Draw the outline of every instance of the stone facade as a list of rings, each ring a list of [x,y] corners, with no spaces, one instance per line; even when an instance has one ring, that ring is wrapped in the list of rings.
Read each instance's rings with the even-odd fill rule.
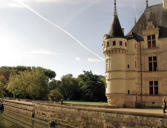
[[[166,10],[167,8],[167,0],[163,0],[163,6]]]
[[[162,102],[163,98],[167,96],[167,51],[166,53],[167,47],[167,11],[166,4],[167,0],[163,0],[163,4],[156,5],[146,8],[144,12],[137,22],[133,28],[126,36],[122,35],[119,35],[118,31],[122,31],[120,26],[118,17],[116,11],[114,14],[112,26],[109,34],[105,34],[104,37],[103,48],[104,46],[104,53],[106,60],[106,80],[107,84],[106,93],[109,105],[112,105],[120,107],[134,107],[138,104],[142,104],[142,105],[146,106],[151,103],[154,104],[159,104]]]

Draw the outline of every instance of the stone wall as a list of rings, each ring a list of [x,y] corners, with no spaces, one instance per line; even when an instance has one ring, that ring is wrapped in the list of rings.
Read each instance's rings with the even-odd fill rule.
[[[67,128],[117,128],[152,128],[158,128],[167,127],[167,117],[166,115],[150,114],[142,113],[119,111],[119,109],[99,108],[100,107],[85,106],[79,105],[75,106],[65,105],[50,103],[41,103],[37,102],[29,103],[17,101],[18,102],[11,101],[11,103],[8,99],[8,101],[4,101],[4,110],[9,112],[23,114],[30,117],[31,116],[36,120],[40,120],[48,122],[49,121],[55,119],[59,124],[63,124]]]

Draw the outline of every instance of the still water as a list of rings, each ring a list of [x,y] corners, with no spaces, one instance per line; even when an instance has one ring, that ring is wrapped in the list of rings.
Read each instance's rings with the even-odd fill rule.
[[[29,119],[25,117],[20,116],[11,114],[12,113],[8,113],[4,112],[6,113],[0,113],[0,128],[50,128],[47,122],[33,121],[35,120]],[[60,126],[56,126],[55,128],[67,128],[63,126],[58,125]]]

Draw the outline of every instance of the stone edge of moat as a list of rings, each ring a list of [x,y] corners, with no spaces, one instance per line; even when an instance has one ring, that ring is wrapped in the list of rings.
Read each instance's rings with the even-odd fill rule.
[[[61,107],[71,109],[85,110],[90,111],[94,111],[108,113],[122,114],[127,115],[141,116],[150,117],[167,118],[167,115],[162,113],[162,114],[155,113],[143,112],[136,112],[134,108],[128,108],[126,109],[133,110],[134,110],[134,112],[130,111],[122,110],[119,108],[118,108],[111,106],[104,106],[90,105],[74,104],[66,103],[62,104],[58,103],[48,103],[41,101],[43,102],[35,101],[31,101],[33,102],[27,101],[11,100],[3,100],[6,102],[12,102],[14,103],[27,105],[32,106],[36,104],[46,105],[48,106]],[[142,108],[141,108],[140,110],[146,110]],[[153,110],[155,110],[154,108]]]

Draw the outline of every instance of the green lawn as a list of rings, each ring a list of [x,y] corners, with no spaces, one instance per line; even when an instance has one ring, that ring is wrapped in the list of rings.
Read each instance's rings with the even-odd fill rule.
[[[107,106],[108,105],[107,102],[92,102],[78,101],[64,101],[64,103],[78,104],[89,105],[98,105]]]

